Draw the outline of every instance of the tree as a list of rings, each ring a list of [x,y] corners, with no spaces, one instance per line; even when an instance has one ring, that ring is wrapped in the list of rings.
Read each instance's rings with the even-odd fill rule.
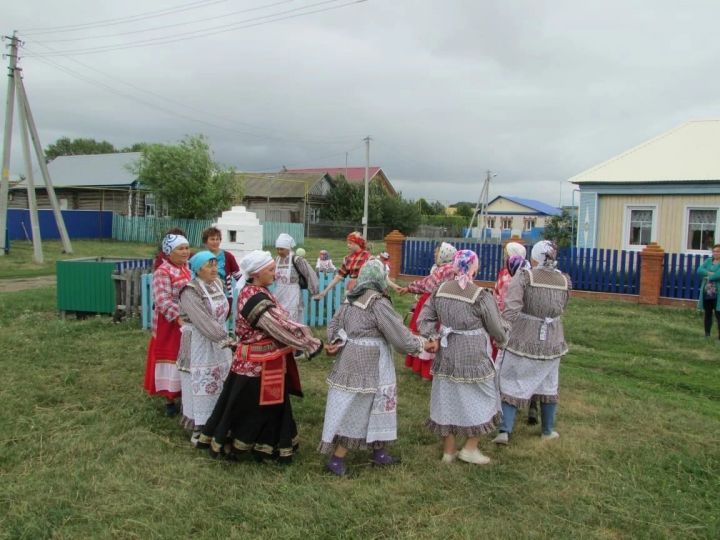
[[[472,217],[475,209],[475,204],[468,202],[459,202],[454,205],[456,209],[455,215],[469,219]]]
[[[213,161],[208,143],[202,135],[185,137],[178,145],[149,144],[144,147],[141,158],[131,167],[141,184],[151,190],[158,199],[168,204],[170,215],[176,218],[203,219],[218,216],[222,210],[229,208],[236,197],[238,189],[233,169],[225,169]]]
[[[50,161],[59,156],[115,153],[118,151],[109,141],[97,141],[91,138],[77,138],[72,140],[67,137],[62,137],[52,144],[48,145],[45,151],[46,161]]]
[[[566,207],[559,216],[554,216],[547,221],[543,235],[544,239],[550,240],[554,241],[559,248],[571,246],[574,242],[573,233],[577,233],[577,216],[571,213]]]

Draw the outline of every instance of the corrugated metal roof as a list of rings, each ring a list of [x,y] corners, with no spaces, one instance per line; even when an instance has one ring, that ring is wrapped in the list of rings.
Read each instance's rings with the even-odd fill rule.
[[[243,197],[252,197],[291,198],[303,198],[307,192],[311,190],[314,185],[326,177],[324,172],[301,173],[295,172],[282,172],[280,173],[239,173],[235,176],[243,182]]]
[[[127,187],[134,183],[137,179],[136,175],[126,168],[140,158],[142,152],[128,152],[123,153],[65,156],[59,156],[48,163],[48,169],[54,187],[87,187],[96,186],[119,187]],[[36,185],[42,185],[42,178],[39,172],[34,174]]]
[[[539,212],[549,215],[556,216],[561,214],[561,210],[548,204],[535,200],[522,198],[511,196],[498,196],[495,200],[501,197]],[[488,203],[489,206],[492,203]]]
[[[288,172],[299,173],[318,173],[322,174],[326,173],[334,178],[339,174],[345,176],[346,180],[353,183],[364,182],[365,167],[329,167],[325,168],[288,169]],[[370,180],[379,172],[381,168],[376,166],[371,166],[368,172]]]
[[[570,178],[571,183],[637,183],[699,181],[720,181],[720,120],[699,120],[686,123]]]

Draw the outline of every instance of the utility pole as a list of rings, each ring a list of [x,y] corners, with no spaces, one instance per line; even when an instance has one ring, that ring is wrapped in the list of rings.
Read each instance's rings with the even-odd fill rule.
[[[482,244],[484,241],[484,237],[485,219],[487,214],[487,210],[489,195],[489,191],[491,178],[497,176],[489,170],[486,173],[486,177],[480,195],[469,224],[467,237],[472,237],[472,230],[474,221],[477,219],[478,228],[480,229],[481,233],[480,239]]]
[[[364,200],[363,225],[363,236],[367,241],[368,217],[368,210],[369,188],[369,172],[370,140],[372,139],[368,135],[364,140],[366,144],[366,161],[364,181]]]
[[[15,83],[14,79],[17,62],[18,39],[14,31],[12,37],[6,36],[4,37],[10,40],[10,51],[8,55],[9,60],[8,75],[8,83],[6,101],[6,110],[4,130],[4,138],[2,164],[2,174],[0,182],[0,256],[4,256],[7,248],[6,240],[9,188],[9,170],[10,162],[12,129],[14,112],[15,90]]]

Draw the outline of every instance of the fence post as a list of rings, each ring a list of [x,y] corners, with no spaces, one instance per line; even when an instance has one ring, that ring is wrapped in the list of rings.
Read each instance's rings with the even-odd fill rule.
[[[386,249],[392,262],[390,266],[390,277],[394,279],[399,275],[403,259],[403,242],[406,238],[399,230],[394,230],[385,236]]]
[[[664,250],[656,242],[650,242],[640,253],[640,268],[639,301],[640,304],[658,305],[662,284],[664,261]]]

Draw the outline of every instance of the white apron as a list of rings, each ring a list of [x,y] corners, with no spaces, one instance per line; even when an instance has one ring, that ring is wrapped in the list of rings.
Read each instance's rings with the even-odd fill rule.
[[[292,261],[294,255],[292,252],[287,258],[276,257],[275,287],[274,294],[283,308],[288,311],[290,319],[295,322],[302,323],[303,306],[301,299],[301,290],[296,277],[293,282],[292,277],[293,266]]]

